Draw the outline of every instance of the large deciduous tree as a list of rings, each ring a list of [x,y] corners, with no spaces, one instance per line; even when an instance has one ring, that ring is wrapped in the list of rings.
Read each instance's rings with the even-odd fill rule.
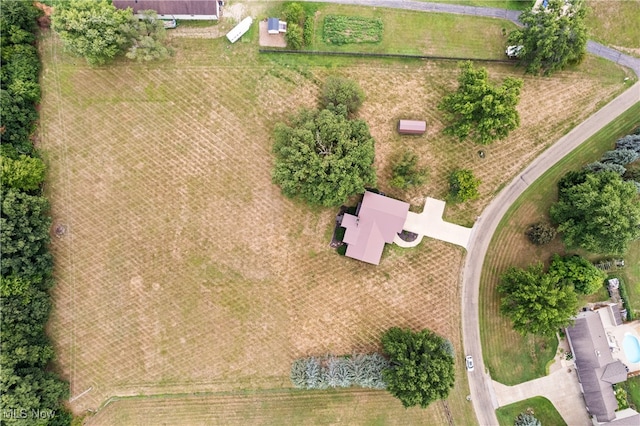
[[[461,73],[458,80],[459,84],[457,91],[444,97],[438,108],[446,112],[446,117],[450,123],[445,129],[445,133],[455,136],[462,140],[468,137],[480,144],[488,144],[496,140],[502,139],[508,136],[509,132],[517,128],[520,123],[519,115],[516,107],[519,101],[520,91],[523,84],[522,80],[511,77],[507,77],[501,86],[494,86],[489,83],[487,70],[483,68],[475,68],[470,61],[461,63]]]
[[[130,10],[118,10],[111,3],[104,0],[71,0],[63,2],[57,2],[52,17],[52,28],[62,39],[66,49],[75,55],[84,57],[90,65],[102,65],[125,51],[131,45],[131,39],[123,29],[131,25],[133,16]]]
[[[597,268],[590,262],[586,259],[578,255],[563,257],[555,255],[549,268],[548,273],[556,278],[559,282],[572,285],[578,293],[587,294],[593,294],[599,289],[603,287],[606,276],[605,272]]]
[[[387,390],[401,401],[404,407],[409,407],[418,405],[424,408],[434,401],[447,398],[455,380],[454,365],[454,359],[445,339],[428,330],[414,332],[410,330],[394,327],[385,332],[382,338],[383,351],[389,357],[390,367],[382,373],[387,386]]]
[[[577,310],[578,305],[577,296],[573,287],[565,282],[560,282],[557,276],[544,273],[543,264],[534,264],[525,269],[511,267],[502,275],[498,290],[502,297],[500,309],[513,323],[514,330],[524,335],[528,333],[543,335],[552,335],[560,328],[569,325]]]
[[[604,171],[599,173],[578,172],[568,174],[559,184],[559,200],[550,208],[550,216],[558,225],[558,229],[566,245],[571,248],[579,247],[591,252],[605,254],[620,254],[626,252],[629,243],[634,240],[640,238],[640,200],[634,182],[626,182],[615,172]]]
[[[280,123],[276,125],[274,151],[276,158],[272,176],[275,183],[281,186],[282,191],[286,196],[299,198],[313,205],[336,206],[344,202],[349,196],[363,192],[366,186],[375,185],[376,175],[372,166],[374,158],[374,141],[365,122],[361,120],[348,120],[345,106],[339,106],[333,109],[326,109],[319,111],[302,110],[292,121],[291,126]]]
[[[165,59],[172,54],[172,50],[165,46],[164,42],[166,39],[166,31],[162,20],[158,19],[157,13],[152,10],[140,11],[141,19],[135,21],[131,21],[129,26],[124,28],[129,30],[128,38],[131,40],[131,45],[126,54],[127,58],[139,61],[148,61]]]
[[[579,63],[586,54],[587,28],[585,22],[586,9],[583,0],[573,0],[569,1],[557,0],[549,0],[547,6],[526,10],[520,15],[519,20],[524,26],[509,33],[509,43],[523,47],[517,57],[526,65],[527,72],[534,74],[543,74],[548,75],[556,71],[564,69],[568,65]]]

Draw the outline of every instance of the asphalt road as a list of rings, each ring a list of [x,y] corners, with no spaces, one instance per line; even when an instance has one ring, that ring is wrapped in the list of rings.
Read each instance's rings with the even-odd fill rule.
[[[470,239],[462,277],[463,287],[461,305],[463,333],[463,342],[465,353],[473,355],[476,368],[468,374],[471,397],[478,422],[482,426],[492,426],[498,424],[495,412],[498,405],[492,382],[484,367],[480,336],[478,303],[481,272],[490,241],[501,219],[509,208],[530,184],[561,159],[595,133],[640,100],[640,82],[631,87],[559,140],[537,158],[521,173],[509,183],[485,209],[475,224]],[[413,1],[409,0],[313,0],[320,2],[391,8],[431,12],[450,13],[507,19],[521,26],[518,19],[520,12],[500,9]],[[592,41],[587,42],[587,52],[630,68],[640,77],[640,59],[631,57],[613,49]]]
[[[557,162],[595,133],[640,100],[640,82],[631,87],[564,136],[532,162],[525,170],[512,180],[484,210],[474,225],[463,272],[463,286],[461,306],[463,319],[463,342],[466,354],[473,355],[476,367],[469,375],[469,384],[473,404],[480,426],[498,425],[494,410],[498,407],[491,379],[485,371],[482,355],[480,336],[478,303],[481,272],[490,241],[499,223],[506,212],[527,187]]]

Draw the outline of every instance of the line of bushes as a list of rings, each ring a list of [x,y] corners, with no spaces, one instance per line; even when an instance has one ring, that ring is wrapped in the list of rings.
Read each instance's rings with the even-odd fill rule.
[[[35,45],[36,21],[41,12],[29,2],[18,0],[3,0],[0,10],[1,53],[0,88],[0,121],[0,147],[2,169],[0,245],[2,249],[0,291],[0,342],[0,391],[3,414],[1,423],[40,424],[70,424],[72,415],[65,411],[61,402],[69,397],[69,385],[50,370],[50,363],[54,358],[54,351],[44,329],[52,306],[49,291],[55,283],[52,276],[53,259],[48,250],[51,220],[48,215],[49,203],[41,193],[46,168],[30,140],[38,117],[36,106],[40,99],[40,87],[38,82],[40,63]]]
[[[385,389],[386,385],[381,373],[390,366],[386,358],[376,352],[371,354],[358,354],[351,356],[337,356],[311,357],[298,359],[293,362],[290,376],[292,383],[296,388],[307,389],[323,389],[340,387],[345,388],[353,386],[358,386],[366,388]]]
[[[619,292],[621,297],[623,301],[623,305],[627,312],[627,321],[633,321],[635,317],[634,312],[630,304],[629,299],[628,291],[624,279],[618,276],[616,276],[619,282]]]

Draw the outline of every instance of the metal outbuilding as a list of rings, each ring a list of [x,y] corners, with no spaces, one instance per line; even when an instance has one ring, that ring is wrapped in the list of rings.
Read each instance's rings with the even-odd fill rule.
[[[398,129],[399,134],[415,134],[420,135],[426,132],[426,121],[406,120],[399,120]]]

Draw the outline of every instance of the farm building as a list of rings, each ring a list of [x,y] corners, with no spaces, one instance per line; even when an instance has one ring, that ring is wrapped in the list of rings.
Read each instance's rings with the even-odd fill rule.
[[[131,8],[135,14],[145,10],[152,10],[156,11],[160,19],[167,20],[175,19],[178,20],[218,20],[220,16],[220,5],[218,0],[113,0],[113,4],[116,8],[121,9]]]
[[[237,25],[233,29],[228,32],[226,36],[231,43],[234,43],[248,31],[254,20],[250,17],[246,17]]]
[[[398,129],[399,134],[415,134],[420,135],[426,132],[426,121],[406,120],[399,120]]]
[[[396,235],[402,231],[409,209],[410,204],[371,192],[366,191],[355,215],[345,213],[342,220],[341,226],[346,229],[343,240],[347,245],[346,256],[369,263],[377,265],[380,261],[385,243],[392,243]]]
[[[268,18],[268,34],[273,34],[286,33],[287,29],[287,22],[281,21],[277,18]]]

